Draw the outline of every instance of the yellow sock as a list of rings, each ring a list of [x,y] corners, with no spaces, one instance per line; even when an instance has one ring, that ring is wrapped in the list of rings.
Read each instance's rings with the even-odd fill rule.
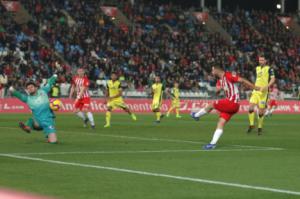
[[[264,116],[262,116],[260,117],[259,115],[258,120],[258,128],[262,128],[264,119]]]
[[[112,112],[108,111],[106,113],[106,125],[110,125],[111,117],[111,113]]]
[[[174,109],[176,110],[176,116],[179,116],[179,108]]]
[[[254,126],[255,114],[255,112],[250,113],[248,114],[249,118],[250,126]]]
[[[161,112],[160,114],[160,112],[156,112],[156,120],[159,121],[160,121]]]

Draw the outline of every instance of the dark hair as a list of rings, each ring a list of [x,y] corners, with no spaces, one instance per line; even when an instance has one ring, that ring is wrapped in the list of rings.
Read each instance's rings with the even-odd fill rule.
[[[213,68],[221,71],[225,71],[224,70],[222,67],[218,66],[212,66]]]
[[[25,86],[28,87],[29,85],[33,85],[33,86],[37,87],[37,86],[36,82],[32,81],[30,81],[26,83]]]

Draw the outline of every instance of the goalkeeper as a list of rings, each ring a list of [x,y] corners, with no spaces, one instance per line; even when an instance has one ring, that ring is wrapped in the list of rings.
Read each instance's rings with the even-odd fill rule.
[[[29,133],[33,130],[43,130],[45,136],[48,140],[48,143],[56,144],[57,140],[56,131],[54,121],[55,116],[51,109],[50,110],[50,105],[48,95],[49,91],[50,93],[51,88],[55,83],[58,75],[53,75],[48,81],[46,85],[40,88],[36,84],[35,82],[31,81],[27,83],[25,87],[27,94],[22,94],[21,92],[17,91],[11,86],[9,89],[13,96],[26,103],[32,111],[33,117],[28,119],[26,123],[19,122],[19,127],[26,132]]]

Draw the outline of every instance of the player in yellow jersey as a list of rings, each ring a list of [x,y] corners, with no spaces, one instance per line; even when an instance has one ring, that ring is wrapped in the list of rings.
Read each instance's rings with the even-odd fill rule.
[[[111,112],[116,108],[120,108],[122,109],[130,115],[134,121],[137,120],[136,116],[130,110],[124,102],[122,96],[122,90],[120,81],[117,80],[117,76],[116,73],[112,73],[111,76],[111,80],[109,80],[107,84],[106,97],[107,104],[106,121],[105,128],[110,127],[111,121]]]
[[[178,82],[174,82],[174,87],[172,88],[170,93],[167,94],[171,97],[172,101],[172,104],[167,113],[166,115],[168,118],[170,114],[175,108],[176,114],[176,118],[181,118],[180,114],[179,113],[180,105],[180,101],[179,94],[180,96],[179,88],[179,84]]]
[[[162,85],[161,80],[159,76],[156,76],[155,78],[155,82],[152,86],[152,94],[153,98],[152,103],[152,107],[151,107],[153,112],[155,113],[156,117],[156,123],[160,123],[160,121],[163,116],[160,111],[162,103],[163,87],[163,83]]]
[[[265,110],[267,105],[268,92],[268,88],[274,84],[275,82],[275,78],[274,71],[271,67],[267,65],[267,62],[264,56],[259,56],[259,66],[256,67],[256,79],[255,86],[261,87],[263,91],[258,91],[254,90],[250,98],[249,113],[249,122],[250,124],[247,132],[250,133],[254,128],[255,113],[254,112],[255,107],[259,108],[258,109],[258,135],[261,135]]]

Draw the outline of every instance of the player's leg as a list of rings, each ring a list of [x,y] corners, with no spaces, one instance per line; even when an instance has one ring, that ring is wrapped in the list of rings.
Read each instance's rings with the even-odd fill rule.
[[[248,127],[247,133],[249,133],[255,128],[254,124],[255,120],[255,108],[257,105],[253,103],[250,103],[248,111],[249,125],[249,129]]]
[[[198,121],[200,118],[201,117],[209,113],[213,110],[214,106],[214,103],[210,103],[208,104],[203,108],[202,108],[197,112],[193,112],[192,111],[191,116],[194,120]]]
[[[272,116],[273,113],[276,109],[278,105],[276,101],[274,100],[272,100],[270,104],[270,106],[267,111],[268,112],[268,116]]]
[[[173,101],[172,103],[166,114],[166,117],[169,117],[170,114],[175,108]]]
[[[219,139],[223,133],[223,130],[225,125],[231,118],[231,117],[239,111],[239,104],[228,101],[230,100],[225,99],[217,101],[212,105],[214,105],[214,109],[218,110],[220,113],[220,117],[215,131],[212,139],[210,143],[204,146],[203,148],[207,150],[215,148],[217,143]]]
[[[277,109],[277,106],[275,105],[273,105],[270,110],[269,112],[269,116],[272,116],[273,112]]]
[[[259,110],[258,121],[258,135],[261,135],[263,126],[264,116],[266,107],[267,99],[267,95],[268,97],[267,93],[265,94],[260,96],[259,107],[258,105]]]
[[[88,119],[85,114],[82,110],[84,106],[84,103],[82,103],[82,100],[78,100],[74,105],[74,111],[77,116],[82,119],[84,123],[84,127],[88,127],[87,126]]]
[[[136,115],[129,109],[125,103],[123,103],[123,105],[122,103],[120,107],[131,116],[132,120],[136,121],[137,119]]]
[[[179,111],[180,113],[180,101],[178,100],[173,100],[172,103],[172,110],[171,111],[175,109],[176,117],[177,118],[181,118]]]
[[[25,123],[23,122],[19,122],[19,127],[24,131],[27,133],[30,133],[33,128],[34,123],[33,118],[29,118]]]
[[[259,108],[258,123],[258,135],[261,135],[262,134],[262,130],[264,118],[265,110],[264,108]]]
[[[111,113],[113,109],[113,107],[112,106],[108,106],[107,108],[106,115],[106,125],[105,123],[104,128],[106,128],[110,127],[111,123]]]
[[[93,130],[94,128],[95,130],[95,124],[93,115],[91,111],[90,104],[90,100],[91,99],[88,98],[84,99],[84,103],[83,110],[85,111],[86,115],[87,118],[90,123],[90,124]]]
[[[180,102],[177,102],[175,107],[176,117],[177,118],[181,118],[180,113]]]
[[[265,112],[264,116],[267,117],[270,115],[272,106],[270,105],[269,104]]]
[[[32,131],[30,130],[35,130],[39,131],[42,130],[42,129],[37,121],[34,120],[34,118],[29,118],[25,123],[21,122],[19,122],[19,127],[27,133],[29,133]]]
[[[254,129],[255,115],[255,108],[259,103],[259,97],[258,93],[252,93],[252,94],[249,101],[250,104],[249,105],[248,113],[249,123],[249,127],[247,131],[247,133],[249,133]]]
[[[213,149],[215,148],[217,143],[221,136],[222,136],[224,127],[227,121],[227,120],[222,117],[220,117],[215,131],[211,141],[210,142],[210,143],[204,146],[203,149],[208,150]],[[231,117],[229,114],[227,117]]]
[[[153,100],[152,105],[152,111],[155,115],[156,117],[156,121],[154,122],[159,123],[160,123],[160,121],[163,116],[160,111],[161,105],[161,104],[160,100]]]
[[[57,144],[57,138],[55,126],[53,118],[49,118],[47,121],[43,122],[40,123],[40,127],[43,129],[46,139],[47,137],[47,142],[51,144]]]

